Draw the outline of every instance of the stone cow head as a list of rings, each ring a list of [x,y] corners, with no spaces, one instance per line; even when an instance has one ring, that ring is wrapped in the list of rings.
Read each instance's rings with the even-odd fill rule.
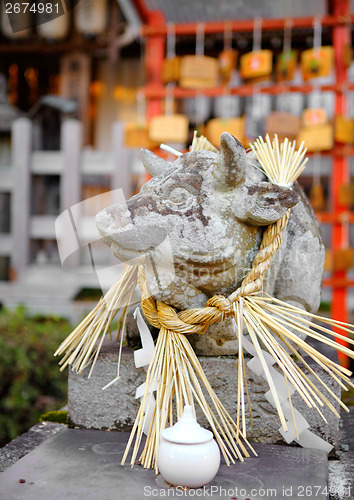
[[[247,155],[241,143],[225,131],[221,137],[221,153],[202,151],[185,153],[172,163],[168,163],[147,150],[142,150],[142,161],[152,179],[143,185],[139,193],[123,204],[109,207],[99,213],[96,220],[99,232],[104,242],[109,245],[117,258],[126,262],[136,261],[154,252],[164,253],[163,241],[168,241],[176,274],[175,284],[181,280],[181,290],[179,294],[175,291],[174,296],[180,295],[180,299],[173,300],[165,294],[152,293],[156,298],[163,299],[177,307],[186,305],[182,297],[190,288],[183,288],[182,282],[187,280],[194,291],[196,287],[202,295],[211,295],[216,291],[225,292],[232,291],[241,279],[227,276],[227,270],[238,268],[248,269],[259,247],[263,226],[271,224],[281,218],[287,210],[299,201],[299,196],[291,189],[272,184],[267,180],[257,165],[253,155]],[[192,303],[199,305],[203,300],[198,300]],[[181,276],[187,268],[188,272]]]

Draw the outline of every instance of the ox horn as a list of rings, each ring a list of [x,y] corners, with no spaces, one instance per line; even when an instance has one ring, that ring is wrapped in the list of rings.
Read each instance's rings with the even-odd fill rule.
[[[164,173],[165,173],[167,169],[170,165],[170,163],[156,155],[150,151],[146,149],[141,149],[141,158],[144,166],[147,172],[151,177],[155,177]]]
[[[228,186],[233,187],[238,185],[244,182],[246,177],[246,153],[244,148],[242,145],[237,139],[227,132],[223,132],[220,139],[221,151],[220,174],[220,181]]]

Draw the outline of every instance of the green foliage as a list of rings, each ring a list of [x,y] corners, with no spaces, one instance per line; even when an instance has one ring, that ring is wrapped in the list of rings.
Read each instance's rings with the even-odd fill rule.
[[[42,422],[42,421],[46,421],[64,424],[67,424],[68,418],[68,412],[66,411],[62,411],[58,410],[60,411],[49,411],[45,413],[41,416],[39,420]]]
[[[344,403],[345,404],[349,407],[353,407],[354,405],[354,390],[351,386],[347,391],[342,390],[342,398],[341,398]],[[350,410],[353,411],[353,410],[354,409]]]
[[[98,288],[82,288],[75,297],[74,300],[77,301],[99,301],[99,300],[102,296],[102,289]]]
[[[66,403],[67,395],[67,373],[59,372],[58,361],[53,354],[61,341],[65,338],[72,329],[68,321],[57,317],[49,317],[39,316],[29,317],[23,307],[19,307],[16,311],[0,310],[0,446],[4,444],[37,423],[42,413],[54,408],[59,408]]]
[[[329,302],[322,301],[320,304],[319,311],[322,312],[330,312],[331,308],[331,303]]]

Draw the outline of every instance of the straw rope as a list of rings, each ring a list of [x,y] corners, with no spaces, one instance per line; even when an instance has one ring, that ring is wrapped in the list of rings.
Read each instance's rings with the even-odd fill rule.
[[[260,290],[262,286],[265,271],[270,267],[272,256],[277,252],[281,245],[282,241],[282,231],[286,228],[289,218],[290,210],[287,210],[286,214],[280,219],[266,228],[264,232],[260,249],[253,262],[251,270],[246,276],[242,282],[240,293],[240,296],[242,296],[256,292]],[[234,298],[234,293],[228,298],[231,302]]]
[[[170,306],[162,302],[156,301],[149,295],[144,275],[143,267],[139,267],[138,283],[142,292],[142,307],[145,315],[150,324],[157,328],[165,328],[181,334],[187,335],[195,333],[204,334],[210,324],[222,321],[228,316],[234,314],[233,302],[237,302],[239,298],[256,292],[260,290],[262,286],[265,272],[271,265],[272,256],[277,252],[282,242],[282,231],[286,228],[289,218],[289,209],[284,216],[276,222],[266,228],[263,234],[262,242],[259,250],[253,262],[252,267],[243,280],[240,288],[231,294],[228,298],[220,294],[215,295],[207,300],[205,308],[189,309],[179,312]]]

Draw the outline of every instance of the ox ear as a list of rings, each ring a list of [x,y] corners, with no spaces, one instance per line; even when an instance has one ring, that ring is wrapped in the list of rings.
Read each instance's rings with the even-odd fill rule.
[[[166,172],[167,169],[170,165],[170,163],[148,150],[146,149],[141,149],[140,153],[143,164],[146,170],[151,177],[155,177],[162,174]]]
[[[227,188],[238,186],[244,182],[246,177],[246,153],[244,148],[238,140],[230,134],[224,131],[221,136],[220,142],[221,148],[221,159],[216,174],[219,181]]]
[[[284,216],[287,210],[295,205],[299,202],[300,197],[293,189],[280,186],[267,182],[260,182],[259,184],[248,187],[248,206],[244,215],[242,218],[244,222],[254,225],[268,225],[275,222]]]

